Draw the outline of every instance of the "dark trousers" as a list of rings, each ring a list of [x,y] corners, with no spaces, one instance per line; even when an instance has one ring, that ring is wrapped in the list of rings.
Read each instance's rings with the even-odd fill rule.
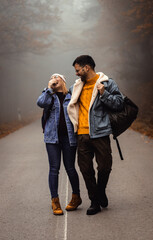
[[[88,191],[89,199],[92,201],[98,201],[98,199],[101,194],[106,187],[111,169],[112,165],[112,158],[111,151],[110,140],[109,136],[99,138],[91,139],[89,135],[85,134],[86,135],[78,135],[78,163],[81,172],[85,181],[86,186]],[[97,176],[97,180],[96,180],[94,167],[93,166],[93,160],[94,156],[97,163],[97,168],[98,172]]]
[[[74,146],[70,146],[68,137],[66,136],[62,136],[59,138],[59,142],[58,144],[54,144],[46,143],[46,147],[48,155],[50,169],[49,170],[49,186],[52,198],[58,197],[58,179],[61,161],[61,151],[63,155],[63,160],[64,166],[68,175],[71,184],[72,190],[72,191],[74,194],[78,194],[80,193],[79,184],[79,180],[78,175],[75,168],[75,163],[76,147]]]

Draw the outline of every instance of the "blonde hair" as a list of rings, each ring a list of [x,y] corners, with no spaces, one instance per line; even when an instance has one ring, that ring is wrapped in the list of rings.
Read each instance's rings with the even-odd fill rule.
[[[67,89],[65,81],[62,79],[62,91],[65,96],[68,92],[68,89]]]
[[[50,79],[52,79],[52,77],[56,76],[60,77],[62,85],[62,91],[65,96],[68,92],[68,90],[66,86],[66,80],[65,76],[57,73],[55,73],[51,75]],[[56,92],[56,90],[53,91]]]

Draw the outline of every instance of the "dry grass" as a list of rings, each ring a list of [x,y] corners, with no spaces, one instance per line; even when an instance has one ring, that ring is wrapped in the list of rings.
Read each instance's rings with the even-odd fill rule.
[[[0,124],[0,138],[2,138],[15,131],[27,125],[41,117],[40,115],[34,115],[36,116],[31,116],[26,118],[20,122],[18,121],[12,121],[14,122]]]
[[[131,128],[136,131],[139,132],[145,136],[147,136],[152,139],[153,139],[153,123],[152,123],[148,120],[147,119],[143,120],[139,118],[137,118],[132,125]]]

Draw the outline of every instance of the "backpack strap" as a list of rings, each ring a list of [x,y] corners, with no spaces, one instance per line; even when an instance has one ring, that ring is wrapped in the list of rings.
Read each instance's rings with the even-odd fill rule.
[[[51,111],[54,104],[54,97],[52,97],[52,101],[48,109],[47,108],[47,112],[44,108],[43,110],[43,114],[41,120],[41,121],[43,132],[44,133],[45,126],[48,119],[50,115],[50,111]]]
[[[124,160],[121,150],[118,139],[116,138],[118,137],[113,137],[113,138],[116,142],[119,153],[121,160]]]

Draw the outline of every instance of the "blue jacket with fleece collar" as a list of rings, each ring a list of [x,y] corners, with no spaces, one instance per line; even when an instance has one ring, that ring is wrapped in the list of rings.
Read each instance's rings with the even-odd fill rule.
[[[89,122],[89,134],[91,138],[97,138],[106,136],[111,134],[112,132],[111,126],[108,113],[107,114],[107,109],[109,109],[113,111],[118,111],[122,110],[123,106],[124,99],[115,81],[110,78],[107,77],[104,73],[100,72],[98,72],[99,77],[94,87],[93,91],[89,108],[88,116]],[[82,79],[78,79],[74,84],[72,87],[72,95],[71,100],[68,106],[68,113],[72,123],[74,127],[74,131],[77,132],[79,115],[79,97],[83,88],[84,84],[81,80]],[[97,85],[100,83],[104,84],[105,88],[104,92],[101,96],[97,89]]]

